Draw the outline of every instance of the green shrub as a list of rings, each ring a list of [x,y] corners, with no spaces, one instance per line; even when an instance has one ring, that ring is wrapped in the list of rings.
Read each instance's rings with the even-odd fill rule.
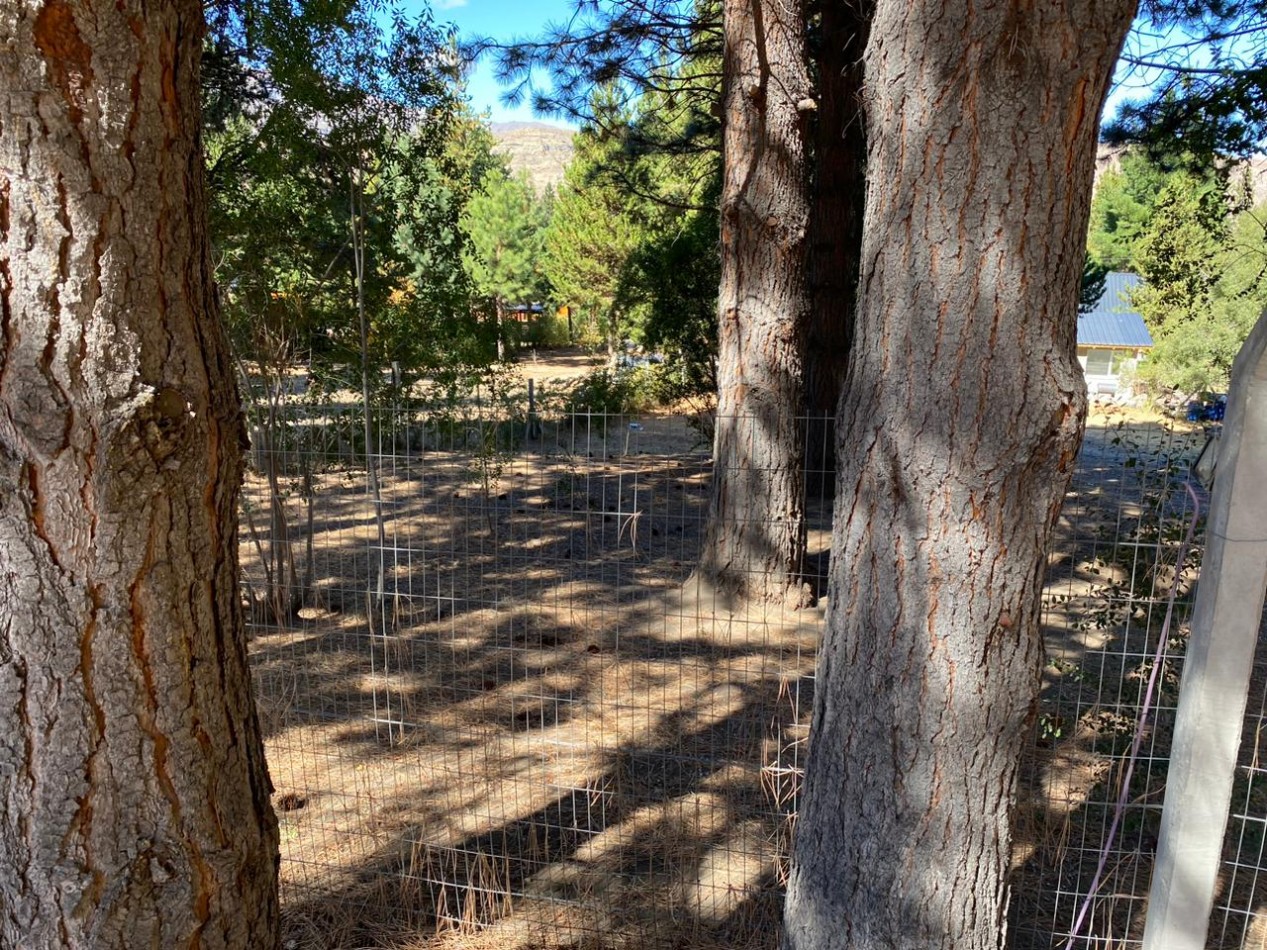
[[[569,415],[587,414],[606,414],[610,415],[646,413],[671,404],[693,393],[681,368],[670,363],[650,363],[632,367],[604,368],[596,370],[581,379],[570,392],[566,401],[566,410]]]
[[[568,346],[573,342],[570,338],[568,320],[555,313],[544,313],[528,325],[524,338],[527,344],[538,347],[549,348]]]
[[[579,380],[567,398],[567,410],[569,415],[614,415],[637,411],[633,407],[633,392],[628,373],[603,367],[590,373]]]

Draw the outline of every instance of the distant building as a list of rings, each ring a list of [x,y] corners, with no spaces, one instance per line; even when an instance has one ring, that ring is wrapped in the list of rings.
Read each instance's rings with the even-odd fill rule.
[[[544,305],[538,302],[530,303],[514,303],[507,306],[507,317],[515,322],[530,323],[540,319],[545,310]]]
[[[1111,272],[1106,275],[1104,292],[1093,310],[1078,317],[1077,354],[1085,374],[1089,393],[1114,395],[1119,391],[1123,373],[1134,368],[1154,344],[1141,315],[1131,307],[1130,292],[1142,282],[1137,275],[1123,272]]]

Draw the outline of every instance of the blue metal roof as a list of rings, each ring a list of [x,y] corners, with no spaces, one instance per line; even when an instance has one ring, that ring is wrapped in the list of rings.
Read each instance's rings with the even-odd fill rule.
[[[1079,346],[1139,348],[1152,347],[1153,341],[1141,316],[1133,310],[1129,301],[1129,293],[1142,282],[1137,275],[1123,272],[1111,272],[1106,275],[1104,292],[1094,309],[1087,314],[1079,314],[1077,340]]]

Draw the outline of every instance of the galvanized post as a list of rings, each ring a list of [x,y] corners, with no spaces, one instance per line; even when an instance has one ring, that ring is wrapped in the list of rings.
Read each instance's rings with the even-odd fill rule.
[[[1235,361],[1207,523],[1207,540],[1183,676],[1144,937],[1144,950],[1203,950],[1210,920],[1255,650],[1267,584],[1267,393],[1267,313],[1258,322]]]

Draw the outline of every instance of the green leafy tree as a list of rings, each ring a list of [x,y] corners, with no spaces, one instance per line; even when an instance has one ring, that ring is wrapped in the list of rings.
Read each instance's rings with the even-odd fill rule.
[[[557,298],[581,309],[590,324],[600,326],[611,355],[631,328],[625,324],[635,306],[628,287],[631,259],[647,236],[647,220],[640,202],[604,173],[619,161],[619,144],[611,139],[602,139],[594,129],[585,129],[574,137],[574,154],[557,197],[544,239],[543,270]]]
[[[576,4],[567,22],[547,26],[537,38],[521,38],[507,45],[477,41],[475,48],[493,51],[500,77],[511,86],[513,98],[531,98],[538,111],[579,119],[604,146],[602,169],[587,186],[623,195],[639,219],[642,237],[622,277],[635,321],[626,320],[624,334],[681,360],[679,368],[693,386],[716,385],[717,293],[721,274],[718,212],[722,164],[721,148],[722,4],[714,0],[615,0],[609,2]],[[534,74],[549,74],[549,87],[534,84]]]
[[[332,181],[315,167],[318,157],[303,137],[284,142],[275,124],[266,140],[241,116],[205,137],[209,175],[217,184],[210,191],[209,219],[225,315],[239,353],[256,360],[291,359],[296,349],[307,349],[323,340],[323,331],[338,320],[332,273],[345,246],[340,210],[331,206],[328,196]]]
[[[509,331],[506,325],[508,306],[528,303],[545,298],[547,287],[542,268],[547,208],[545,203],[537,198],[526,177],[495,173],[486,177],[481,188],[468,203],[463,216],[463,225],[471,240],[463,258],[477,294],[486,302],[482,308],[486,317],[499,359],[504,358]]]
[[[212,233],[220,265],[217,273],[238,350],[256,369],[242,375],[251,392],[256,456],[270,482],[271,568],[266,564],[266,601],[279,620],[300,606],[308,583],[299,579],[291,551],[277,457],[286,429],[283,408],[290,366],[300,354],[310,355],[311,394],[356,387],[362,392],[358,436],[366,450],[369,487],[377,498],[376,412],[399,392],[377,369],[392,361],[409,368],[421,354],[415,316],[424,309],[397,240],[404,210],[418,210],[400,199],[401,182],[424,182],[429,159],[439,153],[458,102],[453,73],[446,66],[446,43],[426,15],[410,20],[377,0],[327,4],[266,0],[214,5],[210,12],[211,37],[204,51]],[[385,565],[380,564],[376,593],[384,594]],[[378,519],[379,540],[385,548],[385,527]]]
[[[1095,264],[1109,271],[1134,270],[1133,248],[1149,225],[1158,196],[1166,180],[1166,173],[1140,149],[1123,152],[1119,170],[1108,170],[1101,176],[1093,198],[1087,250]]]
[[[1231,362],[1263,304],[1261,269],[1263,263],[1262,228],[1253,212],[1232,215],[1236,207],[1248,203],[1243,187],[1227,162],[1202,162],[1202,156],[1132,148],[1122,156],[1120,171],[1104,174],[1094,199],[1088,240],[1089,268],[1134,270],[1144,281],[1131,300],[1148,325],[1156,345],[1138,371],[1138,379],[1154,390],[1219,390],[1226,386]],[[1090,272],[1084,272],[1084,305],[1090,295]]]
[[[674,361],[683,396],[716,391],[717,290],[720,274],[718,219],[715,214],[692,210],[677,217],[670,227],[662,228],[640,246],[632,260],[633,272],[632,279],[646,296],[646,315],[642,328],[642,340],[646,345],[666,352]]]
[[[1221,391],[1227,387],[1232,362],[1267,301],[1267,251],[1263,223],[1266,209],[1244,212],[1230,219],[1216,215],[1217,204],[1195,187],[1186,192],[1166,193],[1155,217],[1155,226],[1140,244],[1147,285],[1134,292],[1133,303],[1149,324],[1156,345],[1139,371],[1141,380],[1156,389],[1177,389],[1184,392]]]
[[[451,74],[443,67],[445,42],[426,17],[410,20],[394,15],[377,0],[332,5],[250,0],[244,3],[214,5],[209,12],[211,35],[204,57],[212,236],[230,321],[241,352],[251,356],[265,340],[339,363],[362,350],[357,314],[363,310],[367,320],[366,344],[376,346],[375,359],[403,357],[397,344],[416,339],[418,334],[389,332],[399,320],[402,301],[418,292],[400,296],[408,267],[395,238],[408,214],[426,222],[443,242],[452,232],[439,226],[445,211],[418,218],[418,205],[401,202],[402,182],[426,181],[428,164],[444,149],[457,101]],[[425,302],[431,305],[452,281],[452,267],[431,272],[440,289]]]
[[[1103,132],[1109,142],[1141,144],[1152,157],[1179,158],[1178,165],[1203,176],[1211,167],[1227,169],[1231,158],[1246,158],[1259,151],[1267,134],[1267,3],[1262,0],[1155,0],[1146,4],[1121,56],[1122,65],[1151,76],[1149,94],[1122,106]],[[1157,344],[1139,374],[1157,388],[1177,388],[1187,391],[1224,388],[1231,358],[1252,322],[1245,311],[1262,305],[1257,292],[1241,285],[1230,275],[1258,253],[1225,249],[1211,257],[1210,244],[1219,244],[1218,226],[1203,233],[1199,214],[1170,202],[1164,224],[1177,224],[1184,233],[1165,237],[1145,219],[1135,230],[1138,238],[1149,232],[1153,248],[1137,266],[1158,283],[1139,296],[1139,307],[1156,329]],[[1167,244],[1180,255],[1175,262],[1166,262],[1160,252]],[[1092,250],[1103,263],[1107,258],[1096,244],[1093,224]],[[1212,276],[1208,264],[1211,259],[1223,274]]]

